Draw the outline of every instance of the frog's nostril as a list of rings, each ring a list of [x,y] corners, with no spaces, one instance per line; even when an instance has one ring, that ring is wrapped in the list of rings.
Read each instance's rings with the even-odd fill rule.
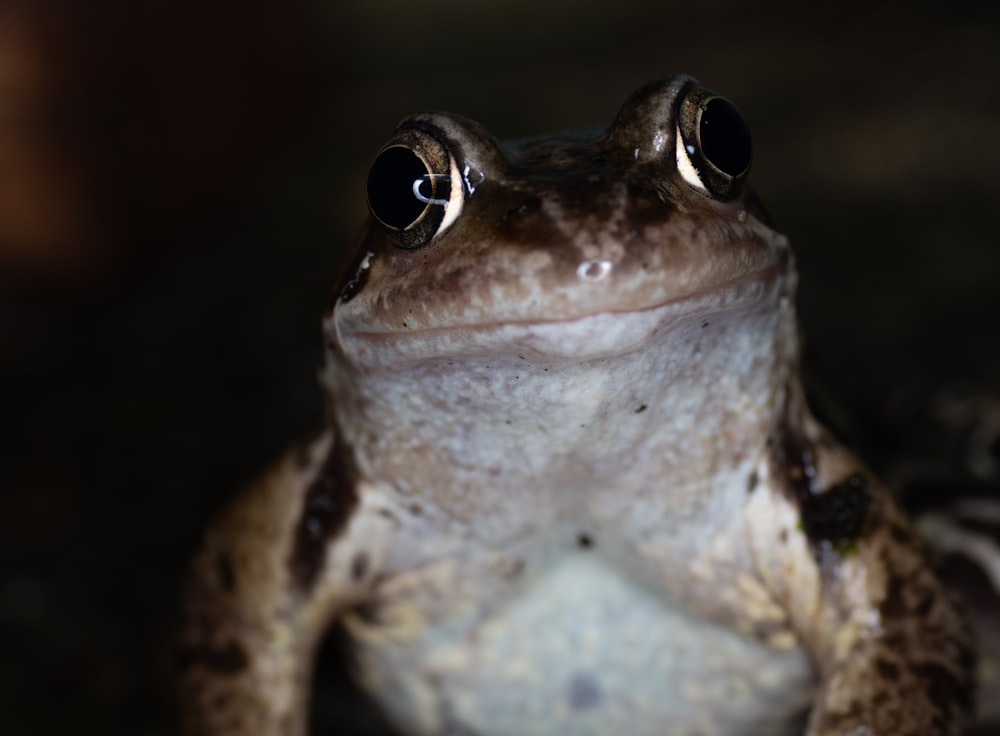
[[[577,274],[580,279],[586,281],[599,281],[605,279],[611,272],[613,268],[613,264],[610,260],[602,259],[593,259],[582,262],[577,269]]]

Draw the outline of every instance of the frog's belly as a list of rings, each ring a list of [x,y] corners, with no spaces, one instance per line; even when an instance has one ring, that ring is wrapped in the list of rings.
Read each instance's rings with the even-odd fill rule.
[[[429,628],[420,605],[396,603],[374,621],[353,617],[347,623],[356,640],[362,680],[403,733],[496,736],[647,734],[772,734],[794,732],[812,687],[809,665],[801,650],[775,650],[723,628],[696,620],[648,595],[585,555],[561,565],[524,594],[479,620],[463,605],[455,616]]]

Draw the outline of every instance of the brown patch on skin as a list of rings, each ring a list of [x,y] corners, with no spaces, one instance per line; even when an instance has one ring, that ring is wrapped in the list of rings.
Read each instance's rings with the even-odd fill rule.
[[[899,680],[900,676],[900,670],[899,666],[883,658],[876,660],[876,666],[880,675],[882,678],[891,682],[895,682]]]
[[[762,643],[772,646],[776,646],[775,642],[793,640],[798,640],[797,634],[791,627],[790,622],[786,617],[778,620],[766,621],[760,621],[750,620],[742,631]]]
[[[360,603],[352,609],[356,616],[361,620],[367,624],[373,626],[379,625],[382,621],[381,611],[382,607],[378,600],[373,597]]]
[[[232,558],[225,552],[219,552],[216,559],[217,565],[217,572],[220,585],[223,591],[229,594],[234,593],[236,585],[236,576]]]
[[[870,484],[861,473],[851,473],[847,464],[843,480],[825,488],[819,482],[836,467],[844,467],[844,456],[837,446],[826,447],[824,432],[810,432],[793,405],[785,422],[778,427],[768,442],[774,476],[783,482],[780,489],[798,510],[802,529],[814,553],[822,598],[818,609],[832,617],[832,623],[821,623],[823,617],[808,619],[819,624],[815,635],[803,635],[803,643],[819,652],[820,671],[824,673],[808,731],[811,736],[838,736],[859,731],[897,736],[959,736],[971,711],[974,690],[974,659],[968,627],[932,569],[927,548],[885,491]],[[870,610],[880,624],[874,629],[854,618],[856,613]],[[848,634],[853,641],[845,651],[840,634]],[[867,581],[865,588],[854,587],[861,580]]]
[[[367,553],[361,552],[352,559],[351,568],[351,574],[354,580],[361,581],[366,575],[369,568],[369,559]]]
[[[637,172],[632,173],[628,185],[623,222],[627,222],[631,231],[642,233],[645,229],[661,227],[680,214],[676,204],[664,201],[655,188],[650,182],[656,180],[647,178],[653,171],[653,167],[644,167]]]
[[[322,569],[328,545],[344,527],[357,502],[356,488],[357,474],[348,446],[338,437],[306,494],[301,516],[296,527],[290,565],[294,579],[301,588],[307,590],[311,589]]]
[[[861,666],[852,675],[860,688],[844,708],[823,712],[817,732],[824,736],[851,730],[862,723],[874,733],[890,733],[896,736],[923,736],[927,734],[959,734],[964,718],[972,709],[974,656],[965,624],[927,563],[926,550],[921,540],[907,530],[903,517],[897,517],[868,529],[865,539],[887,575],[881,601],[877,601],[883,634],[873,639],[859,640],[857,651],[847,654],[848,660]],[[882,498],[877,501],[885,506],[879,514],[894,516],[899,513]],[[863,665],[865,657],[870,657],[870,665]]]
[[[511,563],[508,567],[504,568],[500,575],[507,580],[513,580],[521,576],[526,568],[526,562],[522,559],[518,558]]]
[[[907,608],[903,600],[903,594],[904,590],[903,581],[897,577],[893,577],[889,580],[887,590],[880,607],[880,611],[882,616],[890,618],[899,618],[906,615]]]
[[[889,526],[889,531],[894,540],[898,543],[904,545],[911,545],[914,541],[913,533],[908,529],[900,524],[893,524]]]
[[[950,721],[954,716],[957,708],[968,709],[972,707],[972,692],[968,682],[957,676],[952,670],[936,663],[928,662],[914,667],[914,671],[926,687],[928,696],[932,702],[943,715],[946,722]]]
[[[759,481],[759,476],[757,471],[753,471],[748,477],[747,482],[747,490],[748,494],[752,494],[756,489],[758,485]]]
[[[542,210],[542,199],[534,193],[526,193],[516,205],[508,207],[496,220],[496,237],[508,242],[525,242],[525,237],[530,242],[543,242],[550,243],[561,242],[566,239],[554,221]],[[534,236],[528,234],[536,231],[542,240],[532,240]]]
[[[595,541],[591,535],[585,532],[580,532],[577,537],[577,546],[582,549],[591,549],[595,545]]]

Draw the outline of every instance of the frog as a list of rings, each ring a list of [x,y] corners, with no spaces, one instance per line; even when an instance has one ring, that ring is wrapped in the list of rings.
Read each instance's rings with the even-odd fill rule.
[[[368,218],[322,323],[327,420],[320,431],[292,448],[234,500],[208,530],[190,568],[181,635],[181,705],[184,734],[220,736],[306,734],[316,651],[333,625],[350,640],[354,675],[401,735],[721,734],[960,734],[973,707],[975,651],[962,610],[941,584],[925,541],[872,472],[812,414],[801,380],[794,255],[747,183],[752,157],[750,130],[736,105],[684,74],[645,84],[628,98],[607,128],[502,143],[478,123],[454,114],[427,112],[404,118],[375,157],[367,178]]]

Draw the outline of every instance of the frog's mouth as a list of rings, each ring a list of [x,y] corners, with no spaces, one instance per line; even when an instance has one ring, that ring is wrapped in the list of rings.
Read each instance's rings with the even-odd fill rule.
[[[448,360],[486,356],[497,361],[503,360],[560,363],[602,359],[639,350],[654,341],[676,333],[684,339],[694,339],[713,324],[732,324],[755,316],[780,314],[782,301],[789,297],[792,284],[787,263],[772,263],[765,267],[704,290],[669,299],[651,306],[600,310],[573,316],[550,319],[516,319],[391,330],[346,327],[333,313],[325,327],[330,347],[353,363],[374,368],[388,368],[415,361]]]

